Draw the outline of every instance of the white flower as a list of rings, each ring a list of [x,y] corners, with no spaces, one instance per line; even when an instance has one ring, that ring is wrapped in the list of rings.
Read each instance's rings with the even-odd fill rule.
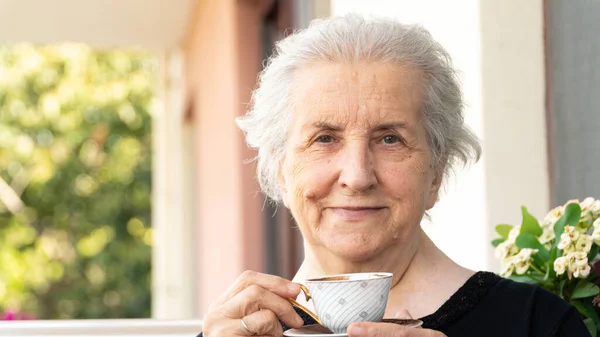
[[[564,274],[568,265],[568,259],[565,257],[558,257],[554,262],[554,269],[558,276]]]
[[[600,229],[594,229],[594,230],[591,237],[597,245],[600,245]]]
[[[595,201],[596,200],[592,197],[587,197],[582,201],[580,205],[582,209],[588,209]]]
[[[557,247],[562,250],[563,250],[570,246],[571,244],[571,238],[569,234],[565,233],[564,232],[561,236],[561,240]]]
[[[542,227],[552,227],[558,220],[562,215],[564,211],[564,206],[558,206],[551,210],[545,217],[542,223]]]
[[[576,270],[580,268],[571,261],[568,265],[568,270],[570,275]]]
[[[519,251],[519,250],[515,244],[512,244],[509,251],[508,255],[511,256],[516,255]]]
[[[516,274],[521,275],[525,274],[528,269],[529,269],[530,263],[529,261],[522,261],[524,262],[520,262],[516,263],[515,268],[515,270]]]
[[[563,235],[566,234],[568,234],[571,240],[572,241],[576,241],[578,238],[580,234],[576,229],[574,226],[565,226]],[[561,234],[561,238],[562,240],[562,236]]]
[[[581,234],[575,245],[575,249],[578,251],[584,252],[587,254],[591,250],[592,244],[592,240],[593,242],[592,236],[585,234]]]
[[[514,272],[515,266],[512,258],[506,258],[501,261],[501,265],[500,276],[505,277],[509,277]]]
[[[541,244],[545,244],[555,239],[555,234],[554,230],[550,229],[544,229],[544,230],[542,234],[539,238],[539,241]]]
[[[507,257],[514,243],[513,243],[509,241],[505,241],[501,243],[495,248],[495,257],[499,259],[503,259]]]
[[[514,263],[519,263],[528,262],[533,254],[537,253],[537,250],[527,248],[523,248],[514,258]]]
[[[595,220],[593,224],[593,227],[596,229],[600,229],[600,218],[599,218]]]
[[[547,215],[542,221],[539,226],[543,229],[549,228],[553,228],[554,224],[558,221],[558,218],[554,218]]]
[[[590,206],[590,210],[596,218],[599,214],[600,216],[600,200],[595,200],[593,204]]]
[[[591,212],[587,210],[584,212],[582,212],[578,225],[586,227],[590,227],[593,223],[593,216]]]
[[[568,245],[566,248],[565,248],[563,252],[564,254],[568,254],[576,252],[575,245],[573,244]]]
[[[580,273],[582,277],[582,278],[586,278],[590,274],[591,268],[589,265],[585,265],[585,266],[581,268]]]
[[[590,273],[591,268],[590,267],[589,265],[585,265],[584,267],[578,267],[574,268],[573,272],[573,276],[577,278],[586,278]]]
[[[575,253],[570,253],[568,256],[570,263],[577,267],[581,268],[589,263],[588,262],[587,254],[583,252],[573,252]]]
[[[573,203],[576,204],[580,204],[579,200],[577,199],[572,199],[568,201],[567,201],[564,206],[566,207],[568,205]]]
[[[508,237],[508,241],[510,241],[514,243],[517,237],[519,236],[521,227],[519,226],[514,226],[510,231]]]

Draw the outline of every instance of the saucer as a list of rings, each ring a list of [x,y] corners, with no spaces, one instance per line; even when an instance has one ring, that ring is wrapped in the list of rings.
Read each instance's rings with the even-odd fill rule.
[[[334,333],[330,330],[318,324],[313,324],[311,325],[306,325],[300,328],[296,329],[290,329],[285,331],[283,335],[287,337],[302,337],[306,336],[319,337],[345,337],[349,336],[345,333]],[[420,320],[410,319],[386,319],[382,319],[382,323],[392,323],[402,325],[413,328],[419,327],[424,323]]]
[[[318,324],[313,324],[311,325],[306,325],[300,328],[296,329],[291,329],[284,331],[283,335],[287,337],[302,337],[306,336],[317,337],[347,337],[348,335],[344,333],[335,334],[330,330]]]

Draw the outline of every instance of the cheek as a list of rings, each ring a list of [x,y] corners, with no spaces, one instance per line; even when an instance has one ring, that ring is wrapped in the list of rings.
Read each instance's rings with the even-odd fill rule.
[[[319,227],[322,215],[320,201],[328,195],[331,189],[332,179],[333,174],[330,168],[326,165],[320,165],[304,160],[295,160],[288,165],[285,176],[287,197],[287,205],[305,238],[312,237],[314,230]]]
[[[328,194],[332,184],[335,180],[334,175],[329,165],[306,158],[290,158],[289,163],[285,169],[286,185],[286,189],[290,200],[288,201],[299,207],[305,206],[306,202],[317,201]]]
[[[413,156],[412,158],[400,163],[397,162],[392,165],[386,165],[382,171],[381,180],[382,184],[385,188],[389,196],[404,203],[417,204],[425,202],[425,197],[429,192],[430,182],[429,175],[429,171],[423,161],[419,160]]]
[[[422,193],[416,180],[413,174],[409,174],[405,171],[397,171],[393,171],[387,174],[385,179],[382,184],[387,187],[388,192],[393,199],[397,199],[402,200],[405,202],[410,200]]]

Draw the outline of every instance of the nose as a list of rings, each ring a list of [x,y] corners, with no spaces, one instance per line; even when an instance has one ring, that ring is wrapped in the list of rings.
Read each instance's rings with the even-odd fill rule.
[[[375,187],[377,183],[373,162],[373,155],[370,150],[368,145],[356,144],[344,149],[343,158],[340,162],[340,174],[338,180],[339,185],[344,189],[354,194],[363,193]]]

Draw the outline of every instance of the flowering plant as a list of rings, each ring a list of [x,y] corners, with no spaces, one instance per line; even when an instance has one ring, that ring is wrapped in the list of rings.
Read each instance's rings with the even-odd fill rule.
[[[587,198],[580,203],[578,200],[571,200],[564,205],[556,207],[547,214],[541,223],[522,206],[522,220],[521,226],[502,224],[496,226],[496,231],[501,237],[491,242],[495,247],[495,255],[501,262],[500,275],[521,282],[534,283],[556,294],[576,307],[583,316],[586,325],[592,336],[596,336],[600,328],[600,290],[599,286],[600,260],[598,255],[600,251],[600,201],[593,198]]]

